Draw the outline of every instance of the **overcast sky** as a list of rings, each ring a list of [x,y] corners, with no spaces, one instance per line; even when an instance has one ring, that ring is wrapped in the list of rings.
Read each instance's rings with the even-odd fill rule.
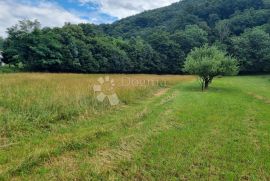
[[[85,22],[93,23],[97,24],[104,23],[110,23],[118,19],[122,18],[142,12],[142,11],[156,8],[169,5],[180,0],[0,0],[0,36],[6,36],[5,32],[7,27],[10,27],[18,22],[18,20],[27,19],[32,19],[30,20],[38,19],[43,26],[48,26],[52,27],[57,26],[62,26],[66,22],[76,23]]]

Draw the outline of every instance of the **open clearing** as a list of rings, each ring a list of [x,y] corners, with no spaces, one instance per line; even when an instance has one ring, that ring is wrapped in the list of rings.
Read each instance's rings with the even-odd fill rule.
[[[110,106],[108,101],[98,102],[92,88],[97,83],[97,79],[106,75],[48,74],[2,74],[0,78],[0,180],[180,180],[270,180],[270,76],[256,76],[226,77],[215,80],[209,91],[202,93],[196,78],[189,76],[120,75],[109,75],[110,79],[115,81],[115,90],[120,100],[120,104],[116,106]]]

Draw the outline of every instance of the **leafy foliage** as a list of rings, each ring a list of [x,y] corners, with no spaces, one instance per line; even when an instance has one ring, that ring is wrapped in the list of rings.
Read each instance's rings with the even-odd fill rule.
[[[241,64],[242,70],[248,73],[265,72],[270,72],[270,35],[261,29],[259,28],[253,28],[255,29],[250,29],[248,30],[240,36],[232,38],[232,43],[233,51],[237,57],[241,60]]]
[[[1,36],[0,38],[0,50],[4,49],[3,48],[4,40]]]
[[[200,77],[202,84],[202,90],[207,89],[209,84],[212,82],[213,78],[219,75],[234,75],[238,73],[238,69],[237,60],[233,58],[230,56],[226,56],[225,52],[221,51],[216,47],[214,46],[210,47],[206,45],[201,48],[196,48],[193,50],[191,52],[187,57],[187,61],[185,63],[184,67],[184,71],[193,74],[197,75]]]
[[[269,0],[184,0],[169,6],[149,11],[123,19],[112,24],[95,25],[91,24],[81,24],[77,25],[67,24],[61,28],[45,28],[41,29],[39,21],[21,21],[16,25],[8,29],[8,36],[4,41],[3,47],[4,51],[4,62],[15,65],[23,64],[28,70],[35,71],[72,72],[93,73],[97,72],[126,73],[183,73],[182,69],[186,58],[192,49],[200,47],[206,44],[218,46],[221,49],[238,58],[241,69],[241,73],[270,73],[270,63],[269,48],[270,40],[269,36],[270,30],[270,11]]]

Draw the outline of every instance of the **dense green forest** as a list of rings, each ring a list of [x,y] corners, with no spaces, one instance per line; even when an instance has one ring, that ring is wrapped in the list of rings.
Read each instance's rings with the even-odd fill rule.
[[[112,24],[95,25],[91,24],[83,24],[75,25],[67,23],[63,28],[41,28],[39,21],[21,21],[16,25],[7,30],[8,36],[4,41],[0,40],[0,49],[2,45],[4,58],[3,61],[11,65],[21,66],[30,71],[72,72],[93,73],[103,72],[112,73],[182,73],[182,69],[186,58],[188,54],[193,48],[202,46],[206,44],[213,44],[226,51],[232,56],[238,59],[241,70],[241,73],[270,73],[270,5],[269,0],[184,0],[166,7],[144,12],[140,14],[123,19]]]

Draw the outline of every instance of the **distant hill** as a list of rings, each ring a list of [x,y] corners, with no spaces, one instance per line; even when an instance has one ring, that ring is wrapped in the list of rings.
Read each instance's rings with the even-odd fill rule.
[[[259,26],[269,21],[269,10],[266,11],[267,7],[265,2],[261,0],[184,0],[166,7],[144,12],[140,14],[123,19],[105,27],[105,32],[111,35],[128,37],[135,36],[146,36],[153,31],[160,29],[173,33],[176,31],[184,29],[186,25],[193,25],[195,24],[206,30],[211,31],[210,29],[215,27],[216,23],[226,19],[230,22],[231,25],[239,23],[239,26],[243,26],[241,30],[236,30],[238,34],[244,31],[245,28],[250,27]],[[242,22],[248,18],[254,22]],[[247,11],[251,11],[253,14],[249,16]],[[233,32],[234,31],[234,27],[231,27]],[[243,21],[240,21],[242,17]]]
[[[61,28],[48,28],[40,29],[39,23],[26,21],[8,29],[9,36],[4,42],[4,62],[16,65],[20,64],[32,71],[80,72],[91,73],[97,72],[116,73],[168,73],[177,74],[182,73],[182,67],[188,53],[193,49],[207,44],[214,45],[227,52],[238,59],[241,69],[241,73],[270,73],[270,0],[183,0],[169,6],[149,11],[120,20],[112,24],[99,25],[85,24],[74,25],[68,24]]]

